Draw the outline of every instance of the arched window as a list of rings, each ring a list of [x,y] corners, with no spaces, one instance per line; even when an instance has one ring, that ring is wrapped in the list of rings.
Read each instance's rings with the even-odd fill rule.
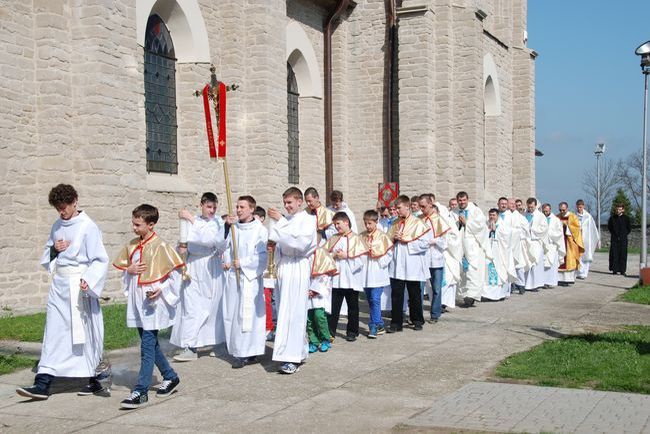
[[[287,63],[287,105],[288,127],[288,182],[291,184],[299,184],[299,96],[296,78],[293,69],[289,63]]]
[[[176,60],[171,36],[165,24],[158,15],[151,15],[148,20],[145,38],[144,55],[145,110],[146,118],[146,148],[147,172],[160,172],[174,174],[178,173],[177,152],[176,86],[175,81],[175,66]]]

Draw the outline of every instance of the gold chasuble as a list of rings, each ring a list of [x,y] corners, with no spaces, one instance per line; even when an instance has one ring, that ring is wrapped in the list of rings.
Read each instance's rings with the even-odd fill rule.
[[[340,239],[343,237],[347,238],[347,258],[353,259],[368,253],[368,248],[360,237],[351,231],[350,231],[344,235],[337,234],[328,239],[324,247],[331,253],[334,248]]]
[[[364,232],[359,235],[366,245],[368,249],[368,254],[370,258],[377,259],[383,256],[393,248],[393,243],[386,233],[376,228],[372,233]]]
[[[316,210],[310,210],[310,214],[317,216],[317,230],[324,230],[328,228],[332,223],[332,219],[334,215],[334,212],[320,204]]]
[[[311,276],[314,277],[322,275],[328,275],[333,276],[338,274],[336,263],[334,259],[329,252],[322,247],[318,247],[315,251],[312,266],[311,272]]]
[[[447,233],[451,229],[449,225],[437,214],[433,214],[428,216],[422,214],[420,218],[425,222],[425,224],[429,225],[433,228],[434,234],[434,238],[437,238]]]
[[[153,233],[150,237],[143,241],[139,238],[132,239],[121,251],[113,263],[113,266],[121,270],[125,270],[132,262],[132,258],[136,251],[140,250],[140,262],[147,264],[147,269],[138,276],[138,285],[152,284],[163,280],[175,269],[185,265],[177,251]]]
[[[564,263],[559,266],[559,270],[564,271],[571,271],[576,270],[579,266],[580,257],[585,252],[582,236],[580,222],[577,216],[571,212],[569,212],[564,216],[558,214],[557,216],[562,223],[566,252]]]
[[[420,219],[410,214],[406,219],[402,218],[397,219],[391,226],[388,232],[388,235],[391,240],[394,240],[397,233],[401,231],[402,233],[402,238],[401,242],[408,243],[417,240],[430,230],[428,226]]]

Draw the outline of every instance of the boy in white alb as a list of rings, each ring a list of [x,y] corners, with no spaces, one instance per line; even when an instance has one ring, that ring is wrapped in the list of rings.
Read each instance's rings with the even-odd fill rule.
[[[366,230],[359,235],[366,245],[369,254],[363,256],[365,262],[363,272],[363,286],[369,306],[370,319],[368,325],[369,329],[368,338],[373,339],[380,335],[385,333],[384,323],[381,316],[381,298],[384,288],[390,284],[389,266],[392,260],[392,253],[393,243],[383,230],[378,229],[379,214],[373,210],[369,210],[364,213],[363,219]]]
[[[33,386],[16,389],[18,395],[38,400],[49,399],[51,382],[57,377],[88,377],[90,382],[79,391],[78,395],[88,395],[102,392],[104,388],[96,377],[96,368],[100,362],[103,350],[103,320],[99,300],[104,287],[108,265],[108,257],[102,242],[101,232],[97,226],[83,211],[77,210],[78,194],[72,185],[60,184],[50,190],[48,201],[59,213],[60,218],[53,224],[41,261],[52,277],[46,309],[46,321],[41,356]]]
[[[134,409],[146,404],[148,400],[148,390],[152,380],[154,364],[163,376],[163,381],[155,396],[162,397],[170,395],[179,384],[179,377],[171,367],[161,350],[158,340],[158,332],[173,325],[175,320],[176,306],[180,300],[181,269],[184,264],[178,253],[153,231],[159,217],[158,209],[148,204],[142,204],[132,211],[132,226],[137,238],[131,240],[122,250],[113,263],[114,267],[123,271],[122,281],[125,294],[127,298],[127,327],[137,328],[141,339],[140,358],[140,367],[137,382],[130,396],[121,402],[121,408]]]
[[[332,311],[329,318],[330,335],[335,336],[342,305],[344,298],[348,307],[348,323],[346,329],[346,340],[350,342],[355,341],[359,333],[359,314],[358,295],[363,289],[362,274],[364,262],[362,256],[367,255],[367,249],[361,238],[350,230],[350,220],[346,212],[337,212],[333,218],[333,222],[338,232],[327,241],[325,247],[332,255],[336,262],[338,274],[333,277],[332,284]]]
[[[318,247],[310,259],[311,265],[311,281],[309,289],[309,295],[307,319],[307,332],[309,343],[309,352],[313,353],[319,350],[326,353],[331,347],[330,341],[331,337],[329,329],[327,314],[331,312],[331,301],[332,279],[338,272],[335,260],[327,250],[322,247]]]
[[[278,314],[273,355],[272,360],[281,362],[280,373],[293,374],[299,370],[299,366],[308,356],[308,348],[306,336],[307,309],[309,289],[311,281],[310,258],[317,246],[316,218],[302,209],[303,201],[302,191],[295,187],[291,187],[283,193],[283,203],[288,215],[284,218],[276,208],[269,208],[267,215],[276,222],[272,227],[269,234],[269,240],[275,243],[275,257],[278,275],[276,293],[278,297]]]
[[[409,304],[409,315],[415,331],[422,330],[424,322],[421,292],[421,283],[426,281],[430,274],[426,263],[427,255],[433,237],[430,230],[422,220],[412,215],[410,208],[410,199],[406,196],[402,195],[395,199],[399,218],[391,226],[388,235],[393,242],[393,260],[390,265],[391,285],[391,325],[385,330],[389,333],[402,332],[403,320],[404,288],[408,290]]]
[[[187,253],[186,263],[189,279],[182,282],[181,291],[180,312],[171,334],[170,343],[184,349],[172,358],[176,361],[183,362],[197,360],[197,347],[213,346],[224,342],[225,336],[223,325],[222,298],[224,284],[221,256],[226,246],[224,235],[224,224],[220,217],[215,217],[218,202],[215,193],[208,192],[203,194],[200,204],[201,214],[194,217],[188,210],[180,210],[179,216],[191,225],[188,235],[187,244],[179,247],[179,254]]]
[[[266,310],[262,276],[267,265],[267,247],[268,233],[263,224],[254,218],[253,213],[256,207],[256,202],[252,196],[240,196],[237,202],[236,209],[238,220],[231,228],[228,238],[228,247],[224,254],[224,269],[226,269],[226,285],[223,298],[224,322],[228,351],[235,359],[232,368],[241,368],[256,361],[256,356],[264,354],[266,338],[265,324]],[[234,244],[237,252],[236,260],[234,253]],[[235,241],[233,245],[233,231]]]

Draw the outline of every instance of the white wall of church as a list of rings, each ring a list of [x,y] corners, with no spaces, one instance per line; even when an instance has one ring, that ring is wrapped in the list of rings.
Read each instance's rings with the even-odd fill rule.
[[[215,64],[219,80],[241,86],[228,94],[228,158],[233,195],[253,194],[262,206],[281,206],[281,193],[287,186],[287,116],[286,65],[292,44],[302,52],[310,84],[300,83],[300,188],[314,186],[325,195],[323,120],[323,25],[328,12],[322,3],[309,0],[174,0],[112,1],[108,6],[71,0],[6,1],[0,31],[0,88],[5,102],[0,108],[0,173],[3,182],[0,245],[0,306],[17,311],[44,308],[49,279],[37,264],[56,212],[46,203],[49,189],[60,182],[73,183],[80,194],[80,205],[99,225],[110,257],[131,237],[130,212],[139,203],[152,203],[162,211],[157,231],[170,242],[177,240],[177,210],[196,205],[203,191],[214,191],[221,199],[220,212],[226,212],[222,164],[208,159],[202,102],[192,94],[209,80],[209,60]],[[425,13],[400,15],[400,183],[404,194],[434,191],[442,202],[462,188],[482,205],[490,205],[500,194],[526,196],[534,192],[534,61],[520,38],[525,28],[526,0],[405,0],[403,6],[426,5]],[[345,14],[333,34],[333,117],[334,183],[357,214],[375,205],[378,184],[384,177],[385,110],[385,8],[383,0],[363,0]],[[178,175],[148,174],[146,170],[142,26],[152,9],[169,18],[177,56]],[[484,56],[492,57],[499,86],[500,115],[484,117]],[[120,301],[118,273],[111,270],[106,293]],[[475,14],[477,7],[488,13],[482,22]]]

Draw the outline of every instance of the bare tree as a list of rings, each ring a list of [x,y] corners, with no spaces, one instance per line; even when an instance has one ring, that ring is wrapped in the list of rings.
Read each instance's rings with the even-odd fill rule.
[[[642,178],[643,170],[642,151],[637,151],[628,156],[625,160],[618,161],[615,169],[617,181],[631,199],[632,205],[635,209],[641,209],[642,187]],[[650,190],[650,183],[649,185],[649,192]]]
[[[616,169],[617,165],[613,161],[603,156],[601,160],[600,181],[601,212],[605,213],[609,210],[612,201],[616,194],[616,190],[619,188],[619,180]],[[597,169],[596,164],[591,168],[584,171],[583,178],[583,190],[586,195],[585,201],[590,205],[595,205],[597,202],[598,182],[597,177]],[[596,212],[596,207],[594,206],[588,209],[592,212],[592,214]]]

